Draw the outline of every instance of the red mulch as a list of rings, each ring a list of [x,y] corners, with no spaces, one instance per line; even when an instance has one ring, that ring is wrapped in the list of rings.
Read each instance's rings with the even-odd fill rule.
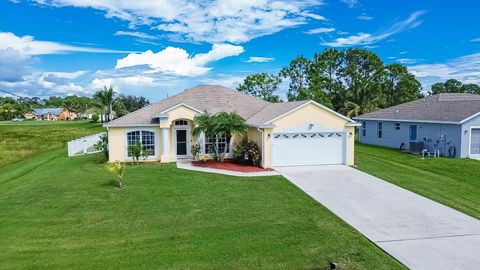
[[[241,164],[235,163],[235,160],[227,159],[225,159],[223,163],[214,160],[198,161],[192,161],[192,165],[194,166],[210,168],[227,170],[241,172],[259,172],[272,171],[272,169],[268,168],[265,169],[260,167],[253,166],[249,166]]]

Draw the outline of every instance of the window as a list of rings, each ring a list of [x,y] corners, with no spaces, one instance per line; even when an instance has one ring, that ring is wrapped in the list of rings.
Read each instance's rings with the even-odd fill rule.
[[[226,147],[226,152],[229,153],[230,151],[230,142],[231,136],[230,134],[226,134],[223,136],[218,138],[218,151],[220,152],[224,152]],[[205,153],[209,153],[213,152],[213,145],[215,142],[215,140],[207,135],[205,135]]]
[[[383,136],[383,124],[382,122],[378,122],[377,133],[378,131],[377,136],[380,140]]]
[[[175,123],[176,126],[183,126],[188,125],[187,121],[185,120],[176,120]]]
[[[141,130],[143,131],[136,131],[128,132],[127,135],[127,148],[131,146],[132,144],[136,143],[140,143],[145,154],[148,150],[149,156],[154,156],[155,154],[155,133],[150,131],[145,131]]]
[[[362,125],[362,136],[364,136],[365,138],[366,134],[366,122],[363,122]]]
[[[395,123],[395,130],[400,130],[400,123]]]

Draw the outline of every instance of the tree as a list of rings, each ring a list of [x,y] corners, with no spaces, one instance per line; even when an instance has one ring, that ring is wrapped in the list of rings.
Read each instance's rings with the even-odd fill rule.
[[[445,89],[447,93],[461,93],[462,91],[462,83],[459,81],[455,79],[449,79],[444,83]]]
[[[125,108],[128,112],[132,112],[142,108],[150,104],[150,101],[146,98],[142,96],[137,96],[129,95],[127,96],[123,95],[119,95],[122,100],[125,106]]]
[[[118,183],[118,187],[121,188],[123,187],[123,180],[125,172],[125,165],[119,161],[114,161],[116,162],[106,164],[105,166],[107,169],[108,170],[116,175]]]
[[[247,131],[247,126],[245,123],[245,119],[233,112],[229,113],[225,112],[221,112],[215,115],[214,124],[214,131],[216,138],[221,137],[225,135],[230,135],[230,138],[236,134],[242,136],[246,135]],[[225,146],[223,153],[220,154],[220,161],[223,162],[227,149]]]
[[[121,114],[125,112],[125,107],[120,97],[116,97],[116,93],[111,86],[108,87],[104,86],[104,88],[94,94],[94,98],[96,106],[101,110],[101,112],[107,115],[107,123],[114,118],[112,114],[114,110],[117,114]]]
[[[459,81],[455,79],[450,79],[442,83],[436,83],[431,86],[431,90],[428,94],[452,93],[463,93],[480,94],[480,86],[476,84],[471,83],[469,84],[463,84]]]
[[[469,84],[463,84],[462,88],[462,92],[467,93],[475,94],[479,94],[480,96],[480,86],[476,84],[471,83]]]
[[[287,93],[287,97],[289,101],[302,100],[309,99],[312,95],[310,91],[310,84],[309,73],[311,62],[306,58],[302,56],[298,56],[290,62],[289,66],[283,68],[280,72],[280,76],[284,77],[289,79],[289,89]]]
[[[346,63],[341,72],[347,91],[346,100],[341,111],[349,117],[355,116],[376,110],[381,106],[384,101],[384,97],[383,93],[385,69],[382,61],[375,53],[361,49],[350,49],[346,51],[345,59]]]
[[[1,105],[0,106],[0,112],[2,113],[3,119],[7,120],[11,120],[15,115],[17,111],[15,108],[14,104],[10,103],[5,103]]]
[[[433,95],[435,94],[444,93],[446,92],[445,87],[443,83],[436,83],[431,86],[431,91],[428,93]]]
[[[64,99],[63,104],[63,108],[67,110],[68,112],[68,120],[71,120],[71,112],[78,113],[78,107],[79,107],[78,103],[77,96],[68,96]]]
[[[212,138],[216,138],[215,129],[215,117],[207,112],[203,112],[205,113],[195,116],[193,121],[195,126],[192,132],[193,136],[198,137],[199,137],[201,133],[204,133],[207,137]],[[213,153],[214,157],[218,157],[218,147],[217,143],[215,143],[212,150],[215,152]]]
[[[315,100],[329,107],[339,110],[342,107],[338,105],[343,103],[345,99],[346,90],[342,83],[341,70],[345,63],[345,53],[336,49],[326,49],[321,53],[315,54],[310,73],[312,84],[312,89],[317,93],[321,90],[323,99],[328,98],[329,101]]]
[[[213,115],[212,115],[207,112],[203,113],[203,114],[195,116],[194,121],[195,126],[193,130],[193,134],[196,138],[203,132],[207,137],[211,138],[215,138],[213,145],[211,154],[214,159],[223,162],[224,157],[227,149],[226,146],[221,154],[219,148],[218,138],[223,136],[227,134],[233,136],[234,134],[245,135],[247,131],[247,127],[243,118],[237,114],[232,112],[232,113],[223,112]]]
[[[275,94],[281,81],[279,77],[275,75],[271,75],[264,73],[258,73],[260,74],[255,74],[247,76],[244,80],[243,84],[240,84],[237,88],[237,90],[246,94],[271,102],[280,102],[280,97]]]
[[[386,66],[386,79],[384,92],[386,97],[386,101],[385,105],[388,107],[418,99],[421,97],[421,86],[420,82],[416,79],[414,75],[408,72],[408,69],[404,66],[400,64],[392,64]]]

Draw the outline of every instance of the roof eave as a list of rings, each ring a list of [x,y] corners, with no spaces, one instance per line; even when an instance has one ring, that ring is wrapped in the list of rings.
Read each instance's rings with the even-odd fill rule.
[[[459,121],[447,121],[433,120],[407,119],[401,119],[381,118],[372,118],[358,117],[354,117],[355,120],[366,121],[382,121],[401,122],[409,122],[428,123],[448,124],[460,124],[465,120]]]

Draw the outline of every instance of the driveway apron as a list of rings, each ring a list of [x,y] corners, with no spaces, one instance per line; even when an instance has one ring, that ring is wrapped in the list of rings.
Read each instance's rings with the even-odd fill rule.
[[[411,269],[473,269],[480,269],[480,221],[441,204],[352,168],[340,165],[329,165],[327,166],[313,166],[279,167],[274,169],[280,172],[290,181],[356,229],[385,251]]]

